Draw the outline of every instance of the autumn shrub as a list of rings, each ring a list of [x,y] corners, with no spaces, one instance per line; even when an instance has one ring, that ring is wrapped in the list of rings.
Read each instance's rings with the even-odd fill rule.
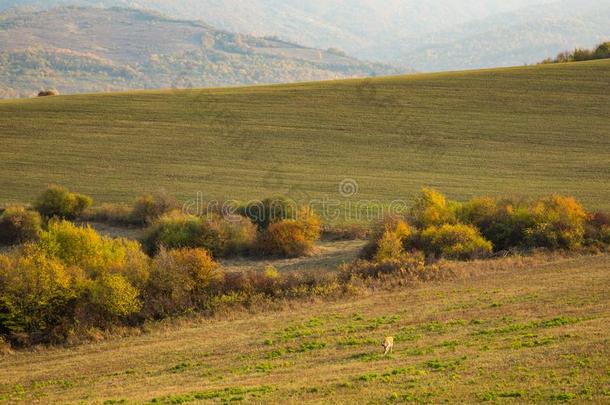
[[[610,213],[594,212],[589,218],[585,225],[585,240],[590,244],[610,245]]]
[[[514,248],[526,248],[525,237],[527,230],[532,228],[535,224],[535,219],[532,214],[530,201],[514,198],[506,198],[497,201],[495,209],[490,208],[490,200],[483,200],[479,203],[474,202],[478,209],[470,213],[469,217],[463,218],[465,222],[476,226],[487,240],[491,241],[496,251],[507,250]],[[472,202],[464,204],[466,207],[472,206]]]
[[[210,227],[216,231],[218,235],[218,246],[216,249],[216,256],[221,257],[228,257],[247,254],[252,250],[257,238],[257,227],[247,218],[240,216],[233,216],[226,218],[219,215],[210,215],[210,217],[205,219],[206,225]]]
[[[152,223],[163,215],[177,209],[178,205],[177,201],[172,197],[164,193],[160,193],[158,194],[145,194],[137,198],[134,203],[130,214],[129,215],[129,222],[142,225],[148,225]]]
[[[43,217],[50,218],[55,217],[67,219],[73,219],[79,217],[85,209],[91,206],[93,201],[91,197],[84,195],[70,192],[64,187],[57,185],[51,185],[38,197],[34,203],[34,207]]]
[[[585,229],[585,225],[589,215],[583,207],[572,197],[567,197],[558,195],[554,195],[537,201],[532,205],[532,213],[535,224],[525,232],[525,244],[529,247],[544,247],[552,249],[571,249],[581,246],[584,241]]]
[[[275,197],[271,198],[268,198],[261,201],[252,201],[238,208],[238,213],[250,219],[253,223],[257,225],[260,230],[266,230],[270,224],[288,219],[295,219],[298,212],[298,208],[295,202],[284,197]]]
[[[47,255],[58,259],[67,266],[77,266],[94,276],[109,269],[125,267],[129,259],[140,255],[140,246],[137,242],[124,239],[115,239],[102,236],[89,226],[79,227],[67,221],[51,220],[48,225],[48,229],[42,232],[38,245]]]
[[[388,259],[368,261],[370,260],[358,260],[352,263],[343,265],[339,268],[339,278],[344,284],[356,278],[363,279],[377,279],[383,276],[390,275],[400,276],[404,278],[423,279],[427,277],[425,273],[427,268],[424,255],[420,252],[414,252],[416,253],[402,254],[398,257]]]
[[[445,196],[433,189],[425,188],[421,190],[421,195],[415,200],[410,212],[410,221],[416,226],[421,229],[426,228],[430,226],[456,222],[456,217],[457,203],[453,202],[447,202]]]
[[[214,289],[220,281],[222,277],[219,266],[213,259],[209,252],[204,249],[180,248],[182,249],[168,250],[162,248],[152,262],[150,277],[146,291],[145,314],[157,317],[162,317],[205,307],[206,303],[210,298]]]
[[[128,279],[120,274],[113,274],[103,273],[93,281],[90,286],[90,296],[91,302],[101,310],[112,316],[124,317],[137,312],[141,309],[142,303],[140,300],[140,291],[130,283]]]
[[[386,260],[387,259],[398,258],[405,252],[405,248],[411,238],[416,231],[400,216],[387,215],[378,223],[374,225],[369,237],[369,241],[362,251],[360,256],[364,259]]]
[[[50,257],[44,252],[32,246],[28,246],[23,254],[14,254],[10,256],[0,256],[0,334],[4,335],[17,344],[27,344],[50,340],[59,341],[66,336],[67,330],[61,327],[65,316],[70,313],[75,300],[80,296],[83,285],[83,276],[78,268],[69,267],[56,258]]]
[[[22,207],[8,207],[0,216],[0,245],[13,245],[27,242],[37,240],[42,230],[42,221],[40,216],[37,212],[27,210]]]
[[[423,249],[426,254],[433,255],[438,258],[465,260],[486,257],[492,252],[493,248],[492,243],[484,239],[479,232],[477,228],[469,225],[459,224],[445,224],[440,226],[431,226],[423,230],[420,237],[423,245]]]
[[[256,247],[257,253],[269,256],[277,256],[293,258],[306,255],[312,252],[314,247],[314,242],[319,239],[321,231],[321,226],[319,218],[310,208],[304,207],[298,211],[298,219],[289,219],[277,222],[271,223],[266,230],[260,232]]]
[[[247,218],[233,217],[229,219],[218,216],[213,216],[206,218],[183,214],[175,211],[161,217],[150,226],[146,231],[142,241],[147,253],[154,255],[161,246],[171,249],[188,247],[193,248],[204,248],[211,252],[215,257],[224,257],[241,254],[250,251],[256,239],[256,227]]]
[[[211,227],[205,226],[203,218],[191,215],[187,215],[178,211],[174,211],[164,215],[152,224],[146,231],[142,241],[144,247],[147,252],[152,255],[156,254],[162,246],[168,249],[204,247],[213,253],[218,253],[219,247],[219,234],[217,230]]]
[[[295,220],[285,220],[270,224],[266,231],[260,234],[257,244],[257,253],[267,256],[278,256],[291,258],[303,256],[309,254],[313,249],[314,245],[313,241],[306,238],[305,230],[302,224]]]

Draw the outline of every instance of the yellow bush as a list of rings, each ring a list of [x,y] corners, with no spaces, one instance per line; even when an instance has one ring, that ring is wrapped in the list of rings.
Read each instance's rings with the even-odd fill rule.
[[[372,232],[370,241],[364,249],[361,254],[363,258],[379,261],[394,259],[399,259],[405,252],[405,248],[414,232],[407,222],[400,217],[392,216],[386,216],[380,223],[375,226],[375,230]]]
[[[426,228],[421,234],[421,239],[425,253],[450,259],[472,259],[488,256],[492,251],[493,247],[492,243],[484,239],[476,228],[472,226],[461,224],[444,224],[439,227],[433,226]]]
[[[590,216],[585,209],[572,197],[568,197],[555,195],[550,197],[536,201],[531,209],[535,223],[533,227],[529,228],[526,232],[527,244],[533,247],[564,248],[570,249],[580,246],[584,240],[585,230],[585,225]]]
[[[297,217],[297,221],[302,224],[306,240],[315,241],[320,238],[321,230],[321,221],[318,215],[310,207],[304,206],[298,210]]]
[[[60,260],[67,266],[79,266],[92,275],[105,271],[111,268],[123,268],[130,252],[136,252],[140,250],[139,243],[123,239],[114,239],[102,236],[89,226],[79,227],[67,221],[51,220],[48,225],[48,230],[41,233],[39,245],[47,254]]]
[[[126,316],[139,311],[141,307],[141,303],[139,299],[139,290],[133,286],[122,276],[118,274],[106,274],[97,278],[90,288],[91,297],[91,301],[111,315],[118,316]]]
[[[209,297],[211,288],[222,279],[222,275],[219,265],[213,259],[209,252],[204,249],[196,249],[184,248],[169,251],[162,248],[153,261],[147,293],[147,312],[159,316],[165,316],[175,313],[183,312],[201,306]]]
[[[424,188],[411,209],[411,215],[413,222],[422,229],[434,225],[440,225],[446,223],[455,223],[456,220],[454,211],[451,206],[447,202],[445,196],[435,190],[428,188]]]
[[[307,255],[313,250],[315,241],[320,238],[321,228],[320,218],[309,207],[301,207],[298,213],[298,219],[289,219],[269,224],[266,230],[262,231],[259,235],[256,247],[259,253],[266,255],[270,255],[286,257],[297,257]]]
[[[279,222],[271,223],[265,232],[260,234],[258,245],[260,253],[267,255],[275,255],[285,257],[297,257],[306,255],[312,251],[314,245],[313,240],[307,239],[306,229],[301,222],[294,220],[284,220]]]
[[[162,246],[168,249],[189,248],[203,248],[209,251],[216,257],[225,257],[244,253],[250,250],[256,238],[256,226],[245,217],[226,219],[220,216],[213,216],[209,218],[204,218],[191,215],[186,215],[176,210],[163,216],[153,223],[146,231],[143,241],[146,251],[153,255]]]
[[[377,243],[377,251],[374,257],[374,261],[379,262],[386,260],[397,259],[401,257],[405,253],[403,243],[401,239],[397,232],[390,230],[386,230],[380,240]]]
[[[0,332],[14,337],[22,334],[35,340],[43,337],[53,332],[53,328],[57,326],[62,316],[69,312],[70,303],[80,295],[83,277],[79,269],[65,266],[61,261],[48,256],[42,251],[34,246],[25,246],[22,251],[9,256],[0,256]]]

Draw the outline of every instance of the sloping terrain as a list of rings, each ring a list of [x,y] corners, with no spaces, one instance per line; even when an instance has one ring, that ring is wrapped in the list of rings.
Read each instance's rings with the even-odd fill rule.
[[[227,313],[212,320],[189,320],[147,327],[147,333],[69,348],[51,348],[0,357],[0,401],[25,403],[164,404],[242,401],[246,403],[444,403],[480,403],[509,401],[547,403],[574,401],[581,403],[607,403],[610,398],[610,346],[607,334],[610,280],[608,255],[595,257],[542,260],[527,258],[461,264],[469,278],[390,291],[380,290],[338,302],[305,302],[259,314]],[[382,357],[381,341],[386,335],[396,337],[393,355]]]
[[[574,195],[590,209],[610,209],[610,95],[606,89],[610,79],[610,60],[442,74],[430,74],[372,79],[224,89],[152,91],[53,97],[0,101],[0,131],[3,140],[0,150],[0,202],[30,202],[47,184],[54,182],[93,196],[98,201],[131,201],[137,195],[162,189],[196,205],[197,200],[262,198],[276,193],[299,199],[336,199],[346,211],[356,211],[361,200],[386,202],[411,198],[423,186],[434,186],[455,200],[477,195],[521,194],[531,196],[561,193]],[[345,179],[353,179],[359,186],[356,194],[340,195],[338,185]]]
[[[589,48],[610,39],[610,0],[563,0],[544,5],[532,6],[508,13],[503,13],[457,26],[445,31],[440,31],[422,36],[415,41],[405,38],[401,41],[386,43],[386,60],[392,60],[399,63],[406,63],[418,70],[427,71],[438,71],[532,64],[565,50],[571,50],[577,47]]]
[[[565,50],[577,47],[591,47],[610,38],[610,0],[393,0],[312,0],[305,2],[297,0],[68,0],[0,0],[0,10],[19,5],[44,9],[62,4],[105,7],[115,6],[155,10],[176,18],[201,19],[221,29],[260,36],[274,35],[286,40],[317,48],[339,48],[359,58],[413,67],[420,71],[434,71],[518,65],[536,62]]]
[[[152,88],[182,88],[320,80],[388,74],[409,71],[378,64],[362,62],[335,51],[325,51],[304,47],[274,39],[259,38],[217,30],[202,22],[175,20],[148,12],[124,9],[71,8],[66,7],[37,12],[10,11],[0,15],[0,98],[29,96],[41,89],[56,88],[62,93],[86,92]]]

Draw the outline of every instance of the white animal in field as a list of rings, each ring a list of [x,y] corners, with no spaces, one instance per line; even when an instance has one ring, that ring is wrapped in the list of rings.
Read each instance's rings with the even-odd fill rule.
[[[394,338],[392,337],[386,337],[383,342],[382,345],[384,348],[385,349],[384,356],[392,352],[394,344]]]

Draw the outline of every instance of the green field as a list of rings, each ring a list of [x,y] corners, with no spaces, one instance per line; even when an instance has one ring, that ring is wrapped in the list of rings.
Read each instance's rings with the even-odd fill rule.
[[[343,201],[337,186],[346,177],[359,183],[359,194],[351,199],[379,200],[408,199],[423,186],[432,186],[459,200],[475,195],[520,194],[534,196],[556,192],[577,196],[589,209],[610,209],[610,61],[589,62],[373,79],[272,86],[178,91],[154,91],[53,97],[0,102],[0,204],[30,201],[47,183],[59,183],[93,196],[98,202],[129,201],[139,193],[165,190],[184,200],[193,200],[200,191],[204,198],[247,199],[279,194],[299,199],[328,197]]]
[[[0,402],[47,403],[135,404],[224,403],[348,403],[503,403],[608,403],[610,399],[610,348],[608,332],[610,298],[609,255],[590,257],[512,258],[455,265],[460,279],[388,290],[378,289],[337,302],[293,302],[278,310],[252,314],[228,312],[207,320],[197,318],[149,326],[144,334],[111,339],[69,348],[39,348],[0,357]],[[396,346],[393,355],[383,358],[380,342],[387,335],[396,337]],[[102,332],[92,332],[91,337],[103,338]]]

